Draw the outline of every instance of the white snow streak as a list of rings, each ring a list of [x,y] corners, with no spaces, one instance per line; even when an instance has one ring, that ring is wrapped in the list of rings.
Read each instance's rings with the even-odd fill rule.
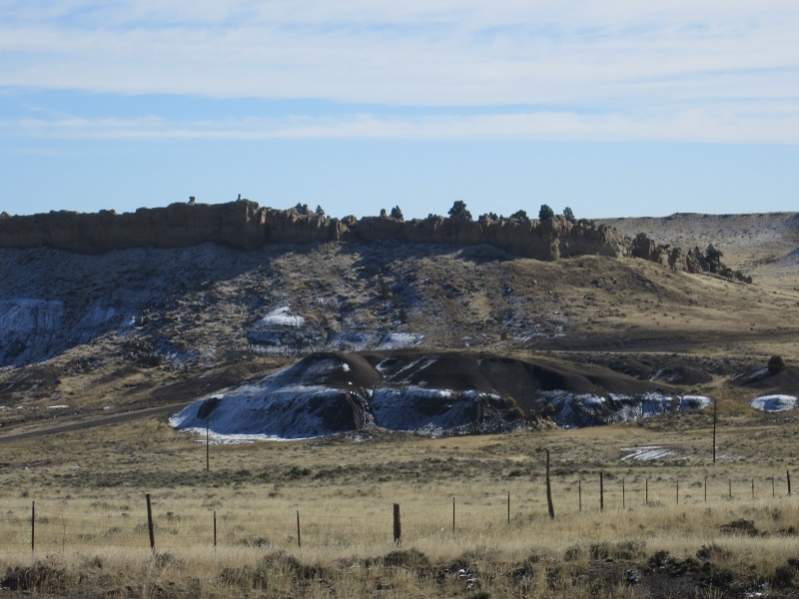
[[[275,309],[270,312],[261,319],[260,323],[264,325],[281,326],[300,328],[305,324],[305,320],[302,316],[292,313],[289,306],[283,306]]]
[[[750,404],[753,409],[768,413],[775,413],[789,411],[795,409],[797,400],[795,396],[775,394],[777,395],[768,395],[755,398]]]

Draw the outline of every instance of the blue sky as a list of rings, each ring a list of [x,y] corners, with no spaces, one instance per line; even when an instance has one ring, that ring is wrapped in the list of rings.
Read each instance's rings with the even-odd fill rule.
[[[209,202],[231,200],[239,193],[267,205],[320,204],[330,213],[364,215],[398,203],[408,217],[445,212],[456,198],[466,201],[473,213],[535,211],[542,201],[586,216],[657,215],[680,211],[731,212],[799,209],[799,5],[793,0],[663,0],[655,4],[628,0],[593,2],[542,0],[367,0],[193,0],[66,0],[60,1],[0,0],[0,209],[13,213],[111,208],[121,211],[182,201],[190,194]]]

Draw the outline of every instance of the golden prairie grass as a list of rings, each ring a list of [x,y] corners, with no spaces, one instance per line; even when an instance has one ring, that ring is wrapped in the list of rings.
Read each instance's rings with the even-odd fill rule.
[[[269,497],[255,489],[245,492],[206,493],[184,489],[162,492],[153,499],[157,552],[170,558],[163,566],[155,567],[149,549],[143,496],[134,492],[100,492],[92,498],[46,499],[37,501],[37,554],[30,554],[30,504],[26,498],[7,499],[1,525],[5,541],[0,552],[0,563],[25,564],[44,557],[80,571],[98,555],[106,572],[126,573],[133,580],[197,580],[200,588],[212,593],[231,569],[256,568],[263,556],[279,549],[305,564],[319,564],[340,573],[343,567],[359,569],[358,560],[379,559],[397,548],[391,540],[391,499],[402,504],[403,549],[416,549],[436,563],[449,563],[468,553],[473,561],[498,570],[494,577],[501,578],[502,565],[522,563],[532,555],[557,563],[568,559],[576,566],[603,555],[603,545],[611,548],[627,543],[636,549],[635,559],[663,550],[680,559],[694,556],[701,547],[713,547],[720,555],[717,565],[767,578],[789,558],[799,554],[799,538],[789,528],[799,521],[799,501],[793,497],[727,500],[710,497],[708,503],[689,496],[682,505],[665,505],[660,502],[623,509],[611,503],[619,500],[618,494],[609,494],[604,513],[585,505],[583,512],[561,506],[555,520],[547,518],[537,497],[524,497],[522,487],[511,492],[511,523],[506,523],[506,497],[487,498],[485,492],[469,495],[466,487],[456,499],[456,528],[452,531],[451,504],[442,495],[444,489],[432,487],[427,493],[391,485],[368,497],[338,497],[336,488],[309,498],[311,489],[299,488],[296,495]],[[722,533],[724,526],[741,519],[751,520],[754,529],[741,528]],[[217,509],[219,537],[216,549],[212,544],[212,510]],[[301,511],[302,547],[297,547],[295,512]],[[350,594],[339,582],[336,596],[362,596],[359,589]],[[587,493],[583,498],[591,503],[598,497]],[[401,586],[409,593],[413,585],[408,582]]]
[[[790,418],[773,422],[728,416],[719,435],[719,463],[711,463],[706,418],[683,418],[671,423],[504,435],[425,439],[400,435],[379,435],[331,440],[211,447],[211,473],[205,473],[204,447],[195,436],[174,433],[164,422],[146,421],[5,446],[0,495],[0,565],[6,569],[48,559],[63,569],[70,584],[106,597],[131,586],[137,595],[228,596],[232,594],[327,596],[358,597],[383,589],[382,596],[468,596],[475,591],[454,574],[440,575],[446,565],[465,561],[480,569],[480,588],[496,596],[609,597],[646,597],[642,588],[603,583],[601,594],[585,575],[606,552],[626,543],[635,550],[629,559],[640,564],[661,550],[679,559],[691,558],[703,547],[715,547],[715,564],[745,576],[768,580],[785,561],[799,554],[799,496],[787,496],[786,470],[792,469],[797,426]],[[419,550],[438,575],[410,567],[388,567],[379,560],[397,548],[392,539],[392,503],[402,506],[402,550]],[[623,459],[629,447],[664,446],[675,452],[661,461],[640,463]],[[551,448],[555,520],[547,518],[541,448]],[[148,539],[144,493],[152,495],[157,555],[170,557],[153,560]],[[313,584],[302,581],[289,557],[325,571],[312,574]],[[533,557],[535,562],[523,593],[512,573]],[[36,500],[36,554],[30,548],[31,502]],[[94,583],[86,588],[94,557],[102,562]],[[604,512],[599,510],[599,472],[603,472]],[[302,547],[297,547],[296,512],[300,511]],[[218,545],[213,549],[213,511],[217,513]],[[511,497],[511,523],[507,522],[507,495]],[[278,550],[285,556],[264,564]],[[452,498],[455,502],[455,532],[452,528]],[[739,520],[752,521],[729,528],[724,526]],[[261,589],[261,574],[272,582]],[[582,494],[582,512],[578,502],[578,484]],[[704,498],[705,476],[708,482],[707,503]],[[643,497],[648,484],[649,504]]]

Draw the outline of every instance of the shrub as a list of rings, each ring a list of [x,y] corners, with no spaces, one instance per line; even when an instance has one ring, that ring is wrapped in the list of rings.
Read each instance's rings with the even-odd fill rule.
[[[453,203],[452,208],[448,211],[449,216],[453,219],[465,220],[472,221],[472,215],[467,209],[465,202],[458,200]]]
[[[773,355],[769,360],[767,365],[769,373],[773,375],[777,374],[785,369],[785,363],[782,357],[778,355]]]
[[[414,548],[406,550],[398,550],[390,552],[383,557],[383,562],[386,566],[401,567],[412,569],[418,569],[430,567],[430,560],[425,554]]]

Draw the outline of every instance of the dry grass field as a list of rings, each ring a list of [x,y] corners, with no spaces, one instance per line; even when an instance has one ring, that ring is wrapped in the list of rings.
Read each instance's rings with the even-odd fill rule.
[[[709,415],[681,416],[634,425],[429,439],[399,434],[361,434],[323,440],[211,446],[211,471],[206,473],[204,440],[172,431],[165,421],[145,420],[3,445],[0,575],[8,592],[90,596],[436,597],[722,597],[791,596],[799,552],[799,488],[788,498],[786,475],[799,458],[799,423],[791,416],[753,416],[731,398],[721,403],[717,464],[712,464]],[[542,448],[551,449],[555,520],[547,518]],[[636,448],[657,446],[672,452],[654,462],[625,459]],[[149,549],[145,494],[152,496],[156,554]],[[392,506],[401,504],[402,544],[392,541]],[[36,552],[31,553],[31,502],[36,500]],[[599,473],[604,474],[604,510],[600,512]],[[218,543],[213,547],[213,511],[217,511]],[[297,542],[296,513],[301,513],[301,547]],[[455,531],[452,527],[452,498],[455,502]],[[508,524],[507,495],[512,499]]]

